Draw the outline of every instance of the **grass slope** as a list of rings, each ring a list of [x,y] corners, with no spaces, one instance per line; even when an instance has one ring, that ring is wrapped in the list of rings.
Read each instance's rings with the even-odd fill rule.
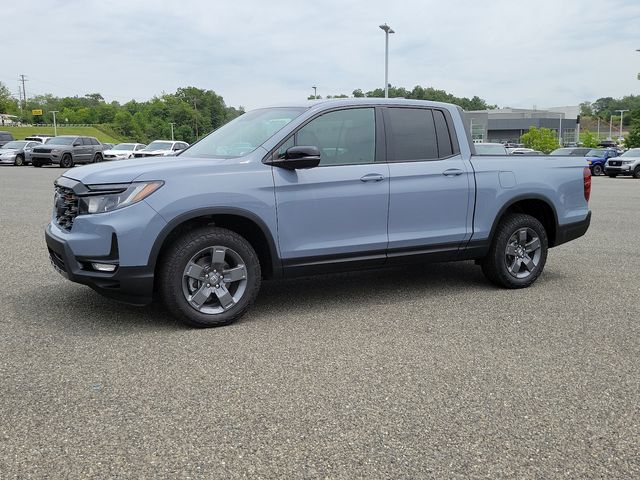
[[[96,137],[100,142],[116,143],[116,144],[121,142],[121,140],[105,133],[94,127],[72,127],[58,126],[57,131],[58,135],[78,135]],[[0,126],[0,130],[9,132],[13,135],[15,139],[23,139],[27,136],[30,136],[36,134],[49,134],[53,135],[54,131],[53,127],[42,127],[34,126],[22,127]]]

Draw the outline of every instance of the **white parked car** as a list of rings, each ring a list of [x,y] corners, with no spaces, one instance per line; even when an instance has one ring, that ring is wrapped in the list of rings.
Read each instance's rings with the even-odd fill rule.
[[[116,160],[121,160],[126,159],[133,158],[135,152],[143,150],[146,146],[145,144],[137,143],[121,143],[116,145],[112,148],[104,151],[103,153],[103,157],[105,161]]]
[[[179,141],[157,140],[152,142],[145,148],[134,153],[134,157],[136,158],[152,156],[167,156],[174,155],[180,151],[185,149],[190,145],[185,142]]]

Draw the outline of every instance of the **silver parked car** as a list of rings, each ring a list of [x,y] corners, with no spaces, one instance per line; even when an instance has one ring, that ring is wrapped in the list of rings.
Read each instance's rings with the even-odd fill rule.
[[[131,158],[133,158],[135,152],[137,152],[146,148],[146,144],[136,143],[121,143],[116,145],[112,148],[104,151],[103,156],[105,160],[121,160]]]
[[[617,157],[612,157],[607,160],[605,164],[605,173],[610,177],[615,177],[619,175],[632,175],[635,179],[640,179],[640,148],[634,148],[625,152],[621,155]]]
[[[41,144],[37,141],[15,140],[7,143],[0,148],[0,164],[12,164],[17,166],[21,166],[27,163],[26,157],[33,147]]]

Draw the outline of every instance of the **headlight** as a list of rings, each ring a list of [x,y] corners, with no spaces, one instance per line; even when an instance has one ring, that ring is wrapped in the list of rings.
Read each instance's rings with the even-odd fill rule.
[[[79,210],[81,214],[91,214],[109,212],[139,202],[150,195],[162,186],[165,183],[161,181],[152,181],[148,182],[136,182],[129,184],[120,184],[88,185],[90,192],[79,197]]]
[[[621,164],[630,164],[634,162],[631,160],[625,160],[621,162],[623,163]]]
[[[53,154],[57,154],[61,152],[61,150],[59,149],[55,149],[51,150],[51,153]]]

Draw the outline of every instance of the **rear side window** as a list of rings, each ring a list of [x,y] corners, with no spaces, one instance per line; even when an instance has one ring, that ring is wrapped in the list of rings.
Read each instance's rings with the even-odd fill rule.
[[[453,155],[453,150],[452,141],[444,114],[441,110],[433,110],[434,119],[437,138],[438,152],[439,158],[445,158]]]
[[[95,145],[100,145],[100,143],[96,140],[98,139],[92,138],[90,139],[92,144]]]
[[[85,145],[90,145],[92,144],[90,139],[85,137],[84,136],[81,140],[84,146]]]
[[[400,162],[407,161],[429,160],[438,158],[438,151],[433,114],[430,109],[404,108],[390,108],[385,111],[389,125],[389,133],[387,145],[387,155],[388,161]]]

